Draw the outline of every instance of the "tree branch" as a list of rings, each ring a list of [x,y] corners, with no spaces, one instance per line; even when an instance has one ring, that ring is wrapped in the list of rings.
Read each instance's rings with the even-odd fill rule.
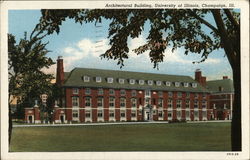
[[[208,22],[202,18],[197,15],[193,10],[189,10],[191,11],[191,15],[197,19],[202,23],[204,24],[211,29],[217,34],[219,34],[218,29],[216,28]]]
[[[233,25],[238,32],[240,31],[240,27],[238,23],[233,16],[229,9],[223,9],[226,15]]]

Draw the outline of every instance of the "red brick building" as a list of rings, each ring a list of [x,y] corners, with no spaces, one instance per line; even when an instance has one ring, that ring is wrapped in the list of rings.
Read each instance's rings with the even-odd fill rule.
[[[102,122],[137,121],[201,121],[215,119],[217,118],[218,109],[211,108],[211,92],[213,96],[215,93],[210,91],[207,86],[206,77],[202,77],[201,71],[197,70],[195,73],[195,80],[188,76],[171,75],[136,72],[109,70],[82,68],[76,68],[69,72],[64,72],[63,61],[62,57],[58,57],[57,64],[57,73],[56,82],[62,89],[63,95],[54,106],[54,123],[64,123],[77,122],[81,123],[90,122]]]

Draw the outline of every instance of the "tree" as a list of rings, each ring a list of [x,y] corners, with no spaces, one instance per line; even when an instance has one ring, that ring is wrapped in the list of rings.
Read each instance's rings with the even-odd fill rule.
[[[20,40],[18,44],[17,44],[14,36],[10,34],[8,36],[8,67],[9,75],[9,106],[11,103],[14,98],[18,98],[19,102],[18,107],[24,106],[25,107],[32,107],[33,103],[34,103],[33,99],[39,99],[40,95],[45,93],[50,95],[51,89],[51,80],[54,77],[50,74],[46,74],[40,70],[45,67],[47,68],[54,63],[51,58],[48,58],[45,56],[49,51],[45,48],[47,44],[43,44],[42,39],[45,36],[40,36],[40,34],[36,34],[35,36],[31,35],[28,40],[26,32],[24,38]],[[11,138],[12,127],[11,108],[9,108],[9,143]],[[22,108],[19,109],[22,110]]]
[[[141,54],[148,50],[151,61],[154,65],[154,67],[158,67],[158,64],[163,61],[164,51],[168,48],[172,48],[172,51],[182,46],[185,50],[184,54],[193,53],[201,54],[201,59],[198,63],[205,61],[211,52],[220,48],[223,48],[231,66],[233,71],[233,75],[235,92],[235,99],[233,108],[232,131],[232,150],[237,151],[241,150],[241,91],[240,84],[241,80],[240,71],[240,24],[239,13],[228,9],[181,9],[177,10],[169,9],[101,9],[87,10],[79,9],[77,10],[41,10],[42,16],[39,23],[36,27],[36,31],[43,31],[47,34],[59,33],[62,22],[68,19],[74,19],[76,23],[80,23],[80,24],[92,22],[100,22],[104,19],[110,20],[108,37],[110,41],[111,46],[104,54],[100,55],[105,58],[117,60],[119,64],[122,68],[124,59],[128,58],[129,49],[127,43],[129,37],[134,38],[138,37],[144,29],[145,23],[149,22],[150,26],[149,34],[147,38],[147,43],[134,50],[136,54]],[[216,24],[215,27],[210,21],[206,20],[206,16],[212,16]]]

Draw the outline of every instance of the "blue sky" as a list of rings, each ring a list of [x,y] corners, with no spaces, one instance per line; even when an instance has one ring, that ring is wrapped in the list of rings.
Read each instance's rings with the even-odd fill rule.
[[[120,70],[120,66],[113,60],[102,59],[98,56],[106,51],[105,50],[109,48],[107,36],[108,26],[108,20],[99,25],[103,27],[97,27],[93,24],[84,24],[82,27],[80,24],[76,24],[73,20],[67,20],[62,24],[60,33],[47,36],[43,41],[48,42],[47,49],[51,51],[47,56],[51,57],[55,62],[58,56],[64,56],[65,71],[69,71],[76,67],[109,69]],[[223,50],[217,50],[211,53],[205,62],[198,64],[194,64],[191,62],[201,60],[200,55],[194,54],[184,55],[184,50],[179,48],[173,54],[170,49],[165,52],[164,62],[159,64],[159,70],[153,68],[153,64],[151,63],[147,53],[137,56],[131,50],[129,54],[129,59],[125,60],[123,69],[121,70],[157,73],[183,75],[194,76],[194,71],[197,69],[201,69],[204,76],[206,76],[208,80],[217,79],[221,79],[224,74],[232,78],[232,73],[231,68],[225,55]],[[40,10],[9,10],[9,33],[15,35],[17,41],[21,38],[23,38],[24,32],[27,31],[29,35],[30,33],[38,22],[41,15]],[[140,45],[144,44],[148,33],[145,31],[141,36],[135,39],[130,39],[128,42],[130,50],[134,49]],[[55,73],[55,65],[45,72],[51,73]]]

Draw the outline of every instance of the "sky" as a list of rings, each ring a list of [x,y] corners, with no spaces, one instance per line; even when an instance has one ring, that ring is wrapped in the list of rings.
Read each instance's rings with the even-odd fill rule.
[[[76,23],[72,20],[66,20],[61,26],[59,34],[53,34],[45,37],[44,42],[49,42],[46,48],[51,51],[51,52],[46,55],[56,62],[57,56],[62,56],[64,60],[64,69],[68,72],[76,67],[105,69],[120,70],[120,67],[115,60],[100,59],[100,55],[104,53],[110,46],[108,45],[109,41],[107,38],[109,21],[104,21],[95,28],[95,24],[91,23],[81,25]],[[130,49],[129,55],[129,59],[125,59],[124,66],[121,70],[128,71],[144,72],[165,74],[184,75],[194,77],[194,73],[196,69],[201,69],[203,76],[206,76],[208,80],[222,79],[222,76],[227,76],[232,79],[232,71],[223,49],[213,51],[205,62],[197,64],[193,64],[192,62],[201,60],[201,55],[192,53],[187,55],[184,54],[184,51],[181,47],[172,53],[170,48],[165,51],[164,62],[160,63],[158,70],[153,67],[153,63],[151,63],[147,52],[141,55],[136,55],[132,50],[145,43],[149,28],[146,24],[145,31],[137,38],[128,40],[128,45]],[[9,28],[8,32],[14,35],[17,41],[24,37],[24,32],[26,31],[28,35],[30,34],[38,22],[41,15],[40,10],[9,10]],[[47,69],[43,70],[47,73],[55,74],[56,68],[56,64]]]

